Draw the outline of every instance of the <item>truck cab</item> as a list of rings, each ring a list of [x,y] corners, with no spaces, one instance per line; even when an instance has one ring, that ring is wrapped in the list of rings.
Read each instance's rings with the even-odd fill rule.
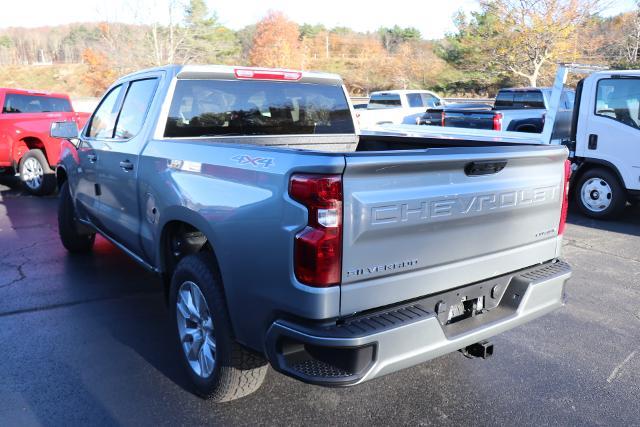
[[[621,213],[627,202],[635,202],[640,196],[640,71],[598,71],[580,81],[577,87],[576,105],[571,132],[565,143],[570,148],[574,165],[573,192],[576,203],[582,212],[593,218],[611,218]]]
[[[372,92],[366,109],[359,109],[356,115],[360,128],[368,128],[381,125],[396,124],[416,124],[417,120],[422,116],[426,109],[431,108],[438,107],[444,104],[443,100],[438,96],[432,92],[424,90],[391,90],[385,91]]]

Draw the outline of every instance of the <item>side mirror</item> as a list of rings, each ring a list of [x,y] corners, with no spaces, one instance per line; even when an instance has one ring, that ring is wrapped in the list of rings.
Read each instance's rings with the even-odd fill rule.
[[[62,122],[55,122],[51,123],[50,132],[50,136],[54,138],[65,139],[69,140],[77,149],[80,142],[79,135],[79,131],[76,123],[72,121],[64,121]]]

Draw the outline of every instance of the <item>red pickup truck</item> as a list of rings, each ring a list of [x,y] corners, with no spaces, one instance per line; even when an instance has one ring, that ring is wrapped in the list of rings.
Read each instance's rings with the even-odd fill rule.
[[[33,194],[44,195],[53,193],[56,188],[56,183],[54,170],[59,160],[60,150],[60,141],[49,136],[51,122],[68,121],[75,121],[80,129],[88,119],[89,113],[74,112],[70,99],[66,94],[22,90],[5,88],[0,88],[0,103],[2,110],[0,117],[0,173],[19,174],[27,190]]]

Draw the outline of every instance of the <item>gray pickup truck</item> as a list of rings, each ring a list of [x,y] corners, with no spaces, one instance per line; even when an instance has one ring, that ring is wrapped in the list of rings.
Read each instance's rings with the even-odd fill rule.
[[[388,133],[358,135],[346,92],[338,75],[222,66],[168,66],[126,75],[110,87],[82,131],[63,121],[52,125],[51,135],[63,139],[62,160],[56,172],[60,187],[59,228],[62,244],[72,253],[90,252],[97,232],[146,268],[163,276],[179,354],[196,393],[217,401],[233,400],[255,391],[262,383],[269,362],[277,371],[309,383],[330,386],[354,385],[460,349],[467,356],[488,357],[494,349],[488,338],[563,306],[563,286],[572,274],[569,265],[559,260],[567,206],[567,150],[563,147],[449,139],[402,137]]]

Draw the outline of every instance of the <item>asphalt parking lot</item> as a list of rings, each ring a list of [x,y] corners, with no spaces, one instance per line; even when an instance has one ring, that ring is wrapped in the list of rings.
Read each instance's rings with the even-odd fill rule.
[[[639,425],[640,415],[640,207],[628,208],[623,218],[615,222],[597,222],[571,212],[566,233],[564,254],[575,270],[567,290],[568,306],[539,320],[494,338],[495,356],[487,361],[466,359],[458,353],[349,389],[329,389],[303,384],[271,371],[259,392],[241,400],[221,405],[210,404],[185,391],[186,379],[179,366],[159,281],[101,238],[91,256],[69,257],[58,240],[56,219],[57,197],[34,198],[0,183],[0,425],[152,424],[271,425],[399,424],[404,425],[458,424],[492,424]]]

